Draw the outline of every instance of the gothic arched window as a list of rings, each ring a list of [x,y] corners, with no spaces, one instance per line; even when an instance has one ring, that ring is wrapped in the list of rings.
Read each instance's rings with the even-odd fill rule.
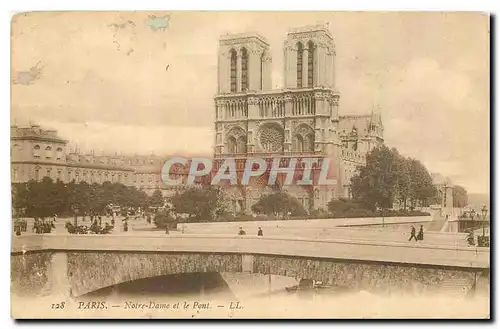
[[[228,149],[228,153],[236,153],[236,139],[232,136],[228,138],[227,143]]]
[[[247,145],[246,138],[244,136],[240,136],[237,141],[237,148],[236,153],[246,153],[246,143]]]
[[[261,55],[260,60],[260,90],[263,90],[263,86],[264,82],[263,83],[264,75],[264,51]]]
[[[302,85],[302,80],[303,60],[303,47],[302,43],[299,42],[297,45],[297,88],[302,88],[303,84]]]
[[[309,152],[315,151],[314,150],[314,138],[313,134],[307,134],[304,141],[304,151]]]
[[[230,88],[231,92],[237,92],[237,54],[236,52],[233,48],[230,52],[231,55],[230,60]]]
[[[303,152],[303,149],[304,143],[303,139],[301,135],[296,135],[294,138],[294,151],[297,152]]]
[[[249,78],[248,73],[248,53],[246,49],[247,48],[242,48],[241,51],[241,91],[244,92],[248,90],[248,82]]]
[[[308,71],[307,69],[308,75],[308,87],[313,87],[314,69],[314,57],[315,47],[313,42],[311,41],[309,41],[308,46]]]

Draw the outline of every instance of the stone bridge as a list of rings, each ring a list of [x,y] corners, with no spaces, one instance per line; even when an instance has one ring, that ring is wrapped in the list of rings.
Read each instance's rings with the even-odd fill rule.
[[[13,294],[21,296],[63,294],[67,296],[78,297],[97,290],[117,284],[162,275],[199,272],[243,272],[280,275],[318,280],[331,284],[348,287],[355,287],[369,291],[405,291],[414,293],[438,287],[445,282],[456,280],[463,282],[467,289],[474,288],[480,276],[489,272],[489,249],[481,248],[448,247],[405,243],[390,243],[337,240],[311,240],[295,238],[280,238],[225,235],[190,235],[150,236],[47,236],[14,237],[11,255],[11,286]]]

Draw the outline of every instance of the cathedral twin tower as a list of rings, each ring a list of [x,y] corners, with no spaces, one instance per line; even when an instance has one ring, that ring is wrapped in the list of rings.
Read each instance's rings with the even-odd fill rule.
[[[225,35],[221,37],[219,50],[218,94],[235,93],[243,93],[249,91],[267,91],[272,89],[271,81],[272,59],[268,42],[263,36],[253,33]],[[334,71],[335,59],[335,49],[333,38],[325,26],[320,25],[290,30],[283,47],[284,53],[284,89],[324,87],[332,89],[335,87]]]
[[[318,25],[289,30],[283,47],[284,85],[282,90],[272,90],[272,60],[269,44],[265,38],[257,34],[252,33],[225,35],[220,38],[218,58],[218,86],[215,98],[215,161],[227,158],[243,159],[250,156],[320,157],[333,158],[335,169],[340,167],[338,124],[339,126],[338,107],[339,94],[335,91],[335,48],[333,38],[325,25]],[[331,199],[333,191],[321,195],[299,189],[293,193],[304,205],[306,209],[323,205]],[[250,199],[258,198],[260,192],[254,191],[257,195],[235,195],[233,201],[248,209]]]

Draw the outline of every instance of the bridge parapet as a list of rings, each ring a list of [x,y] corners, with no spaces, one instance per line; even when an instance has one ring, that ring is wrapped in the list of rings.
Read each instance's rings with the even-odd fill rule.
[[[228,235],[194,235],[184,235],[152,236],[109,235],[105,236],[93,235],[47,235],[32,241],[32,236],[15,237],[13,241],[12,252],[18,253],[41,250],[64,251],[101,251],[122,252],[126,251],[137,252],[178,252],[254,254],[335,259],[397,263],[475,268],[489,268],[490,253],[488,248],[448,246],[403,242],[371,241],[336,239],[326,239],[322,240],[303,238],[242,236]]]

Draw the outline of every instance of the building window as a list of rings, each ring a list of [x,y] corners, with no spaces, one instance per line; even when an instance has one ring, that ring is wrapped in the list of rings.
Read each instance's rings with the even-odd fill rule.
[[[230,154],[236,153],[236,145],[237,147],[236,139],[232,136],[231,135],[228,139],[227,145],[228,147],[228,152],[226,153],[232,153]]]
[[[299,42],[297,45],[297,88],[302,88],[303,85],[302,82],[303,60],[303,47],[302,43]]]
[[[230,91],[233,92],[237,92],[237,54],[236,52],[233,48],[230,53],[231,54],[230,63]]]
[[[49,146],[48,145],[45,149],[45,157],[48,159],[52,158],[52,148]]]
[[[313,87],[314,69],[314,57],[315,47],[312,41],[309,41],[308,46],[308,87]]]
[[[264,71],[264,54],[263,52],[260,58],[260,90],[263,90]]]
[[[33,151],[33,155],[35,158],[39,158],[40,156],[40,147],[39,145],[35,145]]]
[[[17,171],[15,168],[12,173],[12,180],[15,182],[17,182]]]
[[[237,153],[246,153],[246,149],[247,143],[246,137],[242,136],[240,136],[237,141],[236,150]]]
[[[58,160],[62,158],[62,152],[63,152],[62,148],[58,147],[60,148],[57,148],[56,153],[56,159]]]
[[[11,156],[14,157],[18,155],[19,147],[19,145],[18,144],[14,144],[12,147],[11,152]]]
[[[46,176],[50,178],[51,178],[51,169],[46,169]]]
[[[39,181],[40,177],[39,176],[39,169],[35,169],[35,180],[38,181]]]
[[[248,82],[249,78],[248,73],[248,53],[246,49],[247,48],[242,48],[241,51],[241,67],[242,65],[241,74],[241,80],[242,78],[241,85],[241,91],[244,92],[248,90]]]

